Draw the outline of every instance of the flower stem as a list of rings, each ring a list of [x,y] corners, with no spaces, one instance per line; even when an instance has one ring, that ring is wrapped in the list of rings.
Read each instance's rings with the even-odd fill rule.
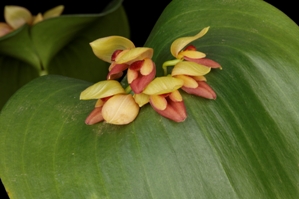
[[[169,66],[173,66],[182,61],[183,60],[177,59],[173,60],[171,60],[164,62],[162,66],[164,73],[165,76],[167,76],[167,67]]]
[[[130,85],[128,85],[125,89],[125,91],[126,93],[130,93],[132,91]]]

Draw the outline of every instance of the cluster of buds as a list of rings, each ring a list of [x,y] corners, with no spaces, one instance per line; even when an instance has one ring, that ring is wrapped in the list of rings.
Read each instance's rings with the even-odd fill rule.
[[[208,26],[194,36],[178,38],[172,44],[170,50],[175,59],[164,62],[162,66],[165,76],[160,77],[156,77],[156,68],[155,64],[152,60],[153,52],[153,48],[141,47],[136,47],[129,39],[119,36],[110,36],[98,39],[90,43],[90,45],[95,55],[102,60],[110,63],[107,80],[101,81],[85,89],[80,95],[81,100],[97,99],[94,109],[85,120],[86,124],[91,125],[103,121],[113,124],[120,125],[127,124],[133,121],[137,116],[141,107],[149,103],[156,112],[163,116],[176,122],[182,122],[187,118],[187,114],[183,99],[179,89],[183,90],[187,93],[210,99],[216,99],[216,94],[212,88],[207,84],[204,75],[208,74],[212,68],[221,68],[220,64],[210,59],[206,58],[205,54],[196,50],[194,46],[189,44],[195,40],[200,38],[206,34],[209,28]],[[128,84],[128,86],[125,90],[117,79],[123,76],[125,71]],[[169,75],[166,68],[172,66],[174,67]]]
[[[64,9],[64,6],[62,5],[57,6],[49,10],[44,13],[39,13],[35,16],[33,16],[29,10],[25,8],[20,6],[9,5],[4,7],[4,16],[6,23],[4,22],[0,22],[0,37],[5,35],[19,28],[25,24],[32,25],[33,25],[39,22],[52,17],[60,16]]]

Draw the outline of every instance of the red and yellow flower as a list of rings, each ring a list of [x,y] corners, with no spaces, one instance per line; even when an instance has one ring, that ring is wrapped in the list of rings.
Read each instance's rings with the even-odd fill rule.
[[[32,25],[49,18],[54,17],[60,16],[64,9],[64,6],[62,5],[57,6],[47,11],[43,14],[39,13],[35,16],[33,16],[29,10],[25,8],[20,6],[9,5],[4,7],[4,16],[6,23],[2,22],[0,22],[0,37],[5,35],[13,31],[14,30],[19,28],[25,24]]]
[[[211,68],[220,68],[221,70],[221,65],[214,61],[210,59],[206,58],[206,54],[197,50],[193,45],[188,45],[192,42],[204,36],[208,31],[210,27],[206,27],[197,34],[193,36],[188,37],[184,37],[176,39],[172,44],[170,48],[171,54],[177,59],[168,61],[163,64],[163,68],[165,73],[167,72],[165,67],[174,65],[171,75],[184,81],[184,84],[181,89],[188,93],[209,99],[216,99],[216,94],[212,88],[206,83],[206,78],[203,76],[210,72]]]
[[[104,80],[106,81],[101,81],[87,88],[81,92],[80,97],[81,100],[86,100],[97,99],[94,110],[88,116],[85,121],[86,124],[91,125],[103,121],[103,120],[111,124],[122,125],[127,124],[133,121],[137,116],[139,112],[139,107],[131,94],[127,94],[123,88],[118,81],[114,80]]]
[[[221,68],[220,64],[210,59],[206,58],[206,54],[202,52],[196,50],[196,47],[192,45],[187,45],[194,41],[202,37],[208,32],[209,28],[210,27],[206,27],[203,29],[197,34],[193,36],[187,37],[182,37],[175,40],[172,44],[170,50],[172,55],[179,60],[184,60],[194,62],[208,67],[215,68]]]
[[[90,43],[90,44],[95,55],[102,60],[110,63],[107,79],[117,79],[123,76],[123,72],[127,69],[127,79],[134,93],[141,93],[146,86],[154,79],[156,72],[156,68],[154,63],[151,59],[153,55],[153,49],[145,47],[136,47],[129,39],[119,36],[110,36],[108,37],[100,38]]]
[[[141,106],[149,102],[154,110],[161,115],[176,122],[182,122],[186,119],[187,115],[185,106],[181,95],[178,89],[182,87],[184,82],[180,79],[174,77],[168,76],[162,77],[157,77],[144,89],[143,93],[135,95],[134,97],[137,103]]]
[[[93,51],[96,56],[104,61],[110,63],[109,70],[106,81],[100,82],[88,88],[81,93],[80,99],[98,99],[94,109],[86,119],[86,124],[93,124],[104,120],[108,123],[117,124],[127,124],[133,121],[137,116],[139,112],[139,108],[149,103],[156,112],[161,115],[176,122],[183,122],[188,117],[182,96],[179,91],[180,88],[187,93],[192,94],[209,99],[216,99],[216,94],[212,88],[206,83],[205,75],[211,71],[211,68],[221,68],[220,64],[210,59],[206,59],[206,54],[196,50],[194,46],[189,44],[195,40],[200,38],[206,34],[209,28],[208,26],[194,36],[178,38],[172,44],[170,49],[172,54],[176,59],[164,62],[162,67],[166,76],[155,78],[156,70],[155,64],[152,60],[153,53],[153,49],[145,47],[136,48],[130,40],[120,36],[111,36],[98,39],[90,43]],[[124,71],[127,71],[127,75],[128,89],[124,90],[118,81],[114,80],[123,76]],[[174,66],[170,75],[167,74],[167,66]],[[133,94],[127,94],[132,91]]]

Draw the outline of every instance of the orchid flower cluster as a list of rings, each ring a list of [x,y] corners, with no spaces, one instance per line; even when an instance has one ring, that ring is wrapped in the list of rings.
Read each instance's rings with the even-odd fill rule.
[[[35,16],[33,16],[29,10],[25,8],[20,6],[9,5],[4,7],[4,16],[6,23],[4,22],[0,22],[0,37],[5,35],[19,28],[25,24],[33,25],[39,22],[52,17],[60,16],[64,9],[64,6],[62,5],[57,6],[47,11],[43,14],[39,13]]]
[[[160,77],[156,77],[156,65],[152,60],[153,52],[153,48],[143,47],[136,47],[129,39],[119,36],[110,36],[98,39],[90,43],[90,45],[95,55],[100,59],[110,63],[107,80],[101,81],[85,89],[80,95],[80,100],[86,100],[97,99],[95,107],[85,121],[88,126],[102,121],[117,125],[122,125],[130,123],[137,117],[140,108],[149,102],[154,110],[161,115],[176,122],[183,122],[187,117],[186,110],[182,96],[179,89],[191,94],[208,99],[216,99],[216,94],[212,88],[207,84],[204,75],[208,74],[212,68],[221,68],[220,64],[210,59],[206,58],[206,54],[196,50],[195,46],[189,44],[205,35],[208,31],[210,27],[206,27],[194,36],[178,38],[172,44],[170,48],[171,53],[175,59],[164,62],[162,66],[165,76]],[[123,76],[125,71],[129,87],[125,88],[116,80]],[[173,67],[169,75],[166,68],[170,66]]]

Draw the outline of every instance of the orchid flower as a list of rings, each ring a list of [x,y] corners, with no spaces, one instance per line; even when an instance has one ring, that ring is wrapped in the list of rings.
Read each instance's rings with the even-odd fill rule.
[[[180,62],[176,64],[172,71],[171,75],[184,81],[184,83],[181,89],[188,93],[209,99],[216,99],[216,94],[210,86],[206,83],[206,78],[203,76],[210,72],[211,68],[203,65],[188,61],[183,61],[185,62]]]
[[[137,103],[141,106],[145,105],[149,101],[154,110],[161,115],[176,122],[182,122],[186,119],[187,115],[185,106],[181,95],[178,89],[183,86],[183,80],[174,77],[168,76],[164,76],[162,77],[158,77],[151,81],[141,94],[134,96]]]
[[[210,27],[206,27],[197,34],[193,36],[188,37],[184,37],[176,39],[172,44],[170,48],[171,54],[177,59],[168,61],[163,64],[164,73],[168,73],[166,67],[170,66],[174,66],[171,75],[181,79],[185,82],[182,88],[185,92],[209,99],[216,99],[216,94],[210,86],[206,82],[206,78],[203,76],[210,72],[211,68],[221,68],[220,64],[210,59],[206,58],[206,54],[197,50],[193,45],[188,45],[192,42],[204,36],[208,31]]]
[[[0,37],[13,31],[14,30],[19,28],[25,24],[33,25],[45,19],[47,19],[53,17],[60,16],[64,9],[64,6],[62,5],[55,7],[47,11],[43,14],[39,13],[35,16],[33,16],[29,10],[25,8],[20,6],[9,5],[4,7],[4,16],[6,23],[2,22],[0,24]]]
[[[90,45],[95,55],[102,60],[110,63],[109,70],[106,81],[100,82],[88,88],[81,93],[80,99],[98,99],[94,109],[86,119],[86,124],[93,124],[104,120],[108,123],[117,124],[127,124],[133,121],[137,116],[139,112],[139,108],[149,103],[156,112],[161,115],[176,122],[182,122],[188,117],[182,96],[179,91],[180,88],[188,93],[210,99],[216,99],[216,94],[211,87],[207,84],[204,75],[208,74],[212,68],[221,68],[220,64],[212,60],[206,58],[205,54],[196,50],[193,45],[186,46],[191,42],[205,35],[209,28],[205,28],[196,35],[192,37],[185,37],[177,39],[171,44],[171,54],[177,59],[173,60],[167,61],[162,65],[166,76],[155,78],[156,70],[155,64],[152,60],[153,53],[153,49],[145,47],[136,47],[129,39],[119,36],[110,36],[98,39],[90,43]],[[116,79],[122,77],[125,70],[127,70],[127,81],[129,85],[125,90]],[[167,75],[166,67],[174,66],[170,75]],[[134,94],[127,94],[132,92]]]
[[[135,94],[141,93],[148,84],[154,79],[156,72],[156,68],[154,63],[151,59],[153,55],[153,49],[145,47],[136,47],[129,39],[119,36],[109,36],[102,38],[98,39],[90,43],[90,45],[95,55],[100,59],[109,63],[110,63],[107,79],[117,79],[123,76],[123,71],[128,69],[127,74],[127,80]]]
[[[197,34],[193,36],[188,37],[184,37],[176,39],[172,44],[170,50],[172,55],[178,59],[181,60],[185,60],[194,62],[203,65],[213,68],[221,68],[220,64],[212,60],[205,58],[206,54],[202,52],[196,50],[196,47],[192,45],[187,45],[194,41],[202,37],[208,32],[209,28],[210,27],[206,27],[203,29]]]
[[[108,123],[112,124],[121,125],[127,124],[133,121],[137,116],[139,112],[139,107],[131,94],[127,94],[119,82],[115,80],[104,80],[106,81],[101,81],[89,87],[82,91],[80,95],[80,99],[83,100],[98,99],[93,110],[86,119],[85,122],[86,124],[91,125],[100,122],[104,120]]]
[[[182,37],[175,40],[171,45],[170,49],[171,53],[176,59],[165,62],[162,67],[166,76],[167,72],[167,68],[168,66],[172,66],[180,62],[185,61],[189,61],[213,68],[218,68],[222,69],[220,64],[210,59],[206,58],[206,54],[202,52],[196,50],[196,47],[192,45],[187,45],[194,41],[202,37],[208,32],[209,28],[210,27],[206,27],[203,29],[197,34],[193,36],[186,37]]]

